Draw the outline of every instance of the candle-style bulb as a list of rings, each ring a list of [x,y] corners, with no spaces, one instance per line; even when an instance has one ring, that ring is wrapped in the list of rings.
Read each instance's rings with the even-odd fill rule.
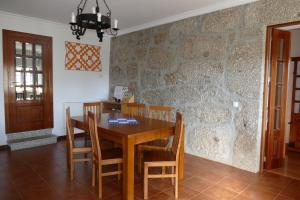
[[[102,17],[101,13],[97,13],[97,21],[100,22],[103,20],[101,19]]]
[[[114,21],[114,28],[117,29],[118,27],[118,20],[116,18]]]
[[[92,13],[95,14],[96,14],[96,7],[92,7]]]
[[[72,12],[71,17],[71,23],[76,23],[76,17],[74,12]]]

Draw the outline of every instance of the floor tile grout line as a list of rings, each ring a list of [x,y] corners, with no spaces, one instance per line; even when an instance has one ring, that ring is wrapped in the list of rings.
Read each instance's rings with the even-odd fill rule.
[[[281,195],[282,191],[288,187],[294,179],[290,180],[288,184],[280,190],[280,191],[274,198],[274,200],[279,196]]]
[[[251,183],[249,183],[241,192],[236,195],[233,199],[235,199],[239,196],[250,187],[251,187]]]
[[[19,190],[16,190],[19,197],[23,200],[24,198],[22,194]],[[21,159],[17,158],[15,159],[19,162],[21,162],[26,165],[27,165],[26,162]],[[15,181],[12,179],[10,181],[14,186],[14,188],[17,188]]]
[[[215,186],[217,186],[217,184],[218,184],[225,179],[229,177],[229,175],[227,176],[225,176],[215,183],[210,186],[209,186],[205,189],[202,191],[201,192],[203,195],[204,193],[204,192],[210,189]],[[202,179],[203,180],[207,181],[208,180]]]

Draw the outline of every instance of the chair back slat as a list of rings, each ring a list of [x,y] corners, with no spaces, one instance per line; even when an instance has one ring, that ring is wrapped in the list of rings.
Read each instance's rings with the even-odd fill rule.
[[[179,153],[180,151],[182,138],[183,132],[183,117],[181,113],[177,112],[176,114],[176,118],[175,133],[172,146],[172,149],[171,149],[174,155],[176,155],[176,161],[178,161],[179,157]]]
[[[122,113],[125,114],[132,116],[140,116],[144,117],[146,112],[146,108],[145,104],[133,103],[125,103],[127,104],[122,104]]]
[[[148,116],[149,118],[163,120],[168,121],[172,121],[172,111],[174,108],[170,106],[160,106],[152,105],[148,107]]]
[[[101,160],[101,148],[98,135],[98,128],[97,118],[96,114],[92,113],[93,112],[88,111],[88,115],[89,131],[91,139],[93,155],[93,159],[98,161],[99,163]]]
[[[70,109],[70,108],[69,106],[66,110],[66,122],[67,138],[67,142],[68,148],[72,149],[73,148],[74,138],[74,129],[71,122]]]
[[[83,112],[84,116],[88,116],[88,113],[89,111],[96,114],[97,116],[101,116],[100,115],[102,111],[102,102],[86,102],[84,103],[83,104]]]

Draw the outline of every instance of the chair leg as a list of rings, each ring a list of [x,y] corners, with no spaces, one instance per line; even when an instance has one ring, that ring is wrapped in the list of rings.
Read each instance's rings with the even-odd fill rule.
[[[74,164],[72,160],[70,162],[69,174],[70,172],[70,180],[73,181],[74,177]]]
[[[84,138],[84,146],[87,147],[88,145],[88,135],[85,135]],[[88,157],[88,153],[85,153],[84,156],[86,159]]]
[[[102,199],[102,167],[100,164],[98,167],[98,198],[101,199]]]
[[[178,199],[178,180],[179,182],[178,177],[178,168],[176,165],[175,169],[176,173],[175,180],[175,198]]]
[[[171,174],[174,174],[174,167],[171,167]],[[172,185],[174,186],[174,179],[176,178],[171,178]]]
[[[92,164],[92,185],[94,188],[96,181],[96,167],[94,161]]]
[[[142,154],[143,154],[142,150],[138,147],[137,157],[138,161],[138,175],[141,176],[142,170],[142,162],[143,158]]]
[[[70,154],[69,147],[67,147],[67,155],[66,153],[67,161],[67,168],[70,169]]]
[[[120,163],[116,164],[118,165],[118,170],[120,173],[121,169],[121,164]],[[118,180],[119,182],[121,178],[121,174],[118,174]]]
[[[148,167],[145,163],[144,168],[144,199],[148,199]]]

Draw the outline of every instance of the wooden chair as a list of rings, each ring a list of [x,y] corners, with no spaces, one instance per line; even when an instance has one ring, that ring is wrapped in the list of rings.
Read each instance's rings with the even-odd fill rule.
[[[93,153],[92,160],[93,158],[92,177],[92,185],[95,186],[96,182],[97,174],[98,176],[98,196],[101,200],[102,198],[102,177],[107,176],[117,175],[118,176],[118,180],[120,180],[121,174],[122,173],[121,168],[121,164],[123,163],[122,154],[122,150],[118,148],[101,150],[101,148],[98,135],[97,123],[97,119],[96,115],[91,112],[88,112],[89,129],[92,143],[92,149]],[[109,165],[113,165],[115,164],[117,165],[117,169],[116,171],[104,172],[102,170],[102,166]]]
[[[148,116],[149,118],[163,120],[168,121],[172,121],[172,111],[174,108],[175,107],[167,106],[162,106],[150,105],[152,106],[148,106]]]
[[[178,179],[179,167],[179,153],[180,151],[183,132],[183,119],[182,114],[178,113],[176,113],[176,123],[174,140],[173,141],[171,150],[163,151],[149,151],[145,152],[144,159],[144,199],[148,199],[148,179],[153,178],[171,178],[175,189],[175,197],[177,200],[178,196]],[[163,167],[170,167],[171,169],[171,173],[151,174],[149,172],[149,168],[153,167],[151,168]],[[175,181],[175,186],[174,184]]]
[[[167,150],[169,147],[171,142],[170,137],[158,140],[144,144],[138,145],[137,150],[138,169],[138,173],[141,174],[142,168],[143,151],[156,151]],[[170,106],[157,106],[153,105],[148,107],[148,115],[147,115],[149,118],[163,120],[168,121],[172,121],[172,111],[174,108]],[[164,167],[163,170],[164,172]]]
[[[89,111],[94,113],[98,116],[100,116],[100,115],[102,111],[102,103],[100,102],[86,102],[84,103],[83,104],[83,113],[84,117],[87,117]],[[88,131],[85,135],[85,144],[87,147],[90,139],[90,137]]]
[[[83,103],[83,114],[84,116],[88,116],[88,113],[89,111],[95,113],[98,117],[102,112],[102,103],[100,102],[87,102]]]
[[[66,119],[67,139],[67,164],[68,164],[70,180],[73,180],[74,178],[74,164],[77,162],[84,162],[91,161],[91,158],[86,158],[88,157],[82,158],[75,158],[75,155],[78,154],[85,154],[93,152],[91,147],[75,147],[74,136],[74,128],[72,127],[70,113],[70,108],[67,108],[66,111]]]
[[[133,103],[125,103],[127,104],[122,104],[122,105],[121,109],[123,114],[126,114],[132,116],[140,116],[145,117],[146,113],[146,108],[145,104]]]

